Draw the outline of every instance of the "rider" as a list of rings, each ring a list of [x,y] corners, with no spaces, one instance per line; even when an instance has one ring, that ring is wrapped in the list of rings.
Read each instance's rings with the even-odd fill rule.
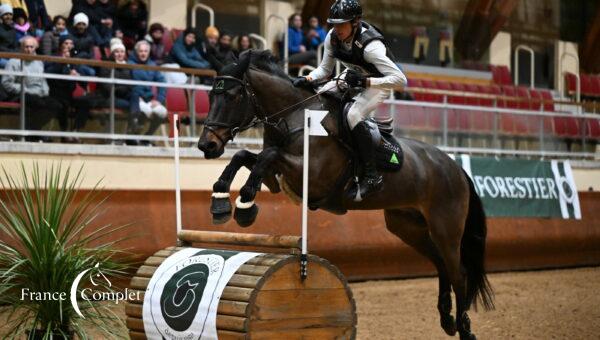
[[[346,68],[344,79],[348,86],[354,88],[360,88],[364,90],[354,98],[354,102],[349,110],[347,118],[353,137],[358,145],[359,156],[364,165],[364,175],[359,184],[360,195],[355,197],[365,197],[370,194],[381,190],[383,186],[383,178],[377,171],[375,163],[375,150],[379,143],[374,139],[370,126],[365,121],[382,101],[389,96],[389,89],[404,87],[407,82],[406,77],[392,60],[390,51],[386,46],[383,36],[376,28],[361,20],[362,14],[362,8],[358,0],[337,0],[331,7],[327,22],[335,27],[327,34],[324,44],[324,52],[321,64],[306,77],[300,77],[294,80],[294,86],[302,86],[309,82],[329,77],[332,73],[337,59],[341,61]]]

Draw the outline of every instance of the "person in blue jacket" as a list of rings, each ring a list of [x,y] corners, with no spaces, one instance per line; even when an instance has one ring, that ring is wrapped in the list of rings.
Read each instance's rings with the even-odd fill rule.
[[[170,53],[171,61],[180,65],[181,67],[188,68],[207,69],[211,67],[210,63],[202,57],[200,53],[196,48],[196,34],[194,30],[188,27],[181,35],[174,44]]]
[[[133,87],[131,102],[129,128],[129,133],[139,134],[139,123],[140,119],[150,119],[150,125],[145,135],[153,135],[164,121],[167,115],[167,110],[164,105],[166,97],[166,91],[165,87],[157,87],[156,95],[153,91],[151,86],[141,85],[137,85]],[[156,64],[149,58],[150,52],[150,45],[146,40],[141,40],[136,43],[134,48],[135,52],[130,57],[128,63],[142,65],[155,66]],[[157,71],[135,69],[131,71],[131,78],[135,80],[155,82],[165,82],[165,79],[161,72]],[[152,143],[143,143],[150,145]]]
[[[319,19],[315,16],[311,16],[308,21],[309,26],[306,34],[307,48],[310,50],[316,50],[320,44],[324,43],[327,33],[319,24]]]
[[[316,65],[316,52],[308,50],[305,44],[306,38],[302,29],[302,18],[300,14],[296,13],[289,16],[288,39],[288,46],[287,46],[289,55],[288,60],[289,64],[300,64],[304,65],[307,64]]]

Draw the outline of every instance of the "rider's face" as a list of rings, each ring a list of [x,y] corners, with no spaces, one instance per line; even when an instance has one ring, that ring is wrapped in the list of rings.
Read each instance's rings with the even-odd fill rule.
[[[348,39],[351,35],[352,31],[352,24],[349,22],[343,22],[345,23],[335,24],[334,25],[335,32],[338,38],[343,41]]]

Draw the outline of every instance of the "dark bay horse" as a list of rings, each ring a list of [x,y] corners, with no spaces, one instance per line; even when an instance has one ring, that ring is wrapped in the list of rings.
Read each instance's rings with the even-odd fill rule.
[[[343,195],[345,186],[338,183],[349,167],[351,151],[341,142],[338,119],[333,113],[336,108],[335,100],[308,90],[294,88],[288,76],[277,66],[269,52],[252,51],[241,55],[237,63],[229,65],[220,70],[210,94],[211,106],[198,146],[210,160],[221,156],[228,141],[233,139],[237,132],[259,123],[264,124],[264,143],[262,152],[255,154],[245,150],[237,152],[213,187],[211,211],[216,222],[221,223],[230,218],[232,209],[229,199],[229,189],[236,172],[244,165],[251,173],[236,202],[234,217],[240,226],[248,226],[253,222],[258,209],[253,200],[263,182],[274,194],[282,190],[300,197],[302,185],[303,139],[302,129],[304,108],[331,110],[322,123],[330,136],[310,138],[309,200],[317,207],[336,213],[357,209],[383,209],[387,229],[433,262],[439,274],[439,288],[438,307],[441,326],[448,335],[455,335],[458,330],[461,339],[476,339],[470,329],[470,321],[466,311],[480,299],[485,309],[493,309],[493,293],[487,280],[484,265],[486,234],[486,221],[481,202],[470,179],[448,155],[433,146],[415,140],[400,138],[399,142],[404,152],[403,166],[399,171],[384,173],[384,189],[359,203]],[[456,300],[456,321],[452,315],[451,288],[454,292]],[[333,193],[340,199],[336,200],[327,199]]]

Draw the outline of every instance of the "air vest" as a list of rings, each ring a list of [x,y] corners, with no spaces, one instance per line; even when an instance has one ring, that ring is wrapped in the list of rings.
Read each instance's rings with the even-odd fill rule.
[[[372,64],[364,60],[364,50],[367,45],[373,41],[377,40],[381,41],[386,47],[386,54],[393,62],[394,58],[389,48],[388,48],[383,36],[377,28],[361,20],[361,27],[357,29],[357,31],[352,41],[351,50],[346,50],[336,34],[332,33],[330,42],[334,57],[345,63],[355,65],[360,67],[367,71],[371,76],[378,77],[383,77],[384,75]],[[362,27],[366,29],[365,31],[361,33]]]

